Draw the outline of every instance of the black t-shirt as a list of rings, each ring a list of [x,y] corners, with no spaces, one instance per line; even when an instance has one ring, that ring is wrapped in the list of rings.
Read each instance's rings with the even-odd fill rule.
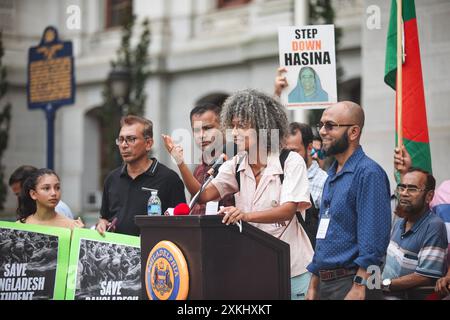
[[[177,204],[186,202],[183,183],[177,174],[154,158],[152,158],[153,162],[147,171],[138,176],[134,180],[128,175],[126,165],[115,169],[109,173],[105,180],[103,193],[102,204],[100,212],[101,217],[111,221],[114,217],[118,218],[115,232],[130,235],[140,235],[140,229],[135,225],[134,218],[137,215],[147,215],[147,202],[152,193],[141,189],[144,187],[158,190],[158,196],[161,200],[163,213],[170,207],[175,207]]]

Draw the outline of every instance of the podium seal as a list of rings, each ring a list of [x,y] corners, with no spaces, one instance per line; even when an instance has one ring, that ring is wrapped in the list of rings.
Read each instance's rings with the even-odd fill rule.
[[[187,263],[183,254],[179,248],[173,243],[169,241],[161,241],[155,245],[149,254],[146,265],[145,274],[145,285],[148,298],[152,300],[184,300],[188,297],[189,283],[189,275]]]

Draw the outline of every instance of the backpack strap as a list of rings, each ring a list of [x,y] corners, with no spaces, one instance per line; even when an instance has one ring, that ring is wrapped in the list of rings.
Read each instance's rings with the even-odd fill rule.
[[[289,154],[292,150],[288,149],[283,149],[280,154],[279,157],[280,162],[283,172],[283,174],[279,175],[281,183],[282,184],[284,180],[284,168],[285,162]],[[240,172],[238,172],[239,165],[240,165],[243,160],[243,157],[239,157],[238,163],[236,164],[235,171],[235,177],[238,184],[239,190],[241,185],[240,182]]]
[[[311,243],[313,248],[315,248],[316,241],[316,237],[318,226],[320,221],[319,214],[320,209],[315,207],[315,204],[311,194],[310,196],[311,207],[305,211],[305,220],[300,212],[296,212],[297,219],[303,228],[307,235]]]
[[[244,157],[240,156],[237,157],[239,157],[237,163],[235,167],[235,177],[238,184],[238,188],[240,191],[240,185],[241,187],[240,180],[240,172],[238,172],[238,169],[243,160]]]
[[[280,162],[283,172],[279,177],[280,177],[281,184],[282,184],[284,180],[284,168],[285,162],[289,154],[292,150],[288,149],[283,149],[280,154],[279,158]]]

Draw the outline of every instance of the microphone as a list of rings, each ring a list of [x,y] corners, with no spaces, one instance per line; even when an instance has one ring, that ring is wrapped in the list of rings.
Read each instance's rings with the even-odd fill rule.
[[[185,203],[181,203],[176,206],[175,207],[173,211],[173,215],[175,216],[180,215],[189,215],[190,211],[190,210],[189,206]]]
[[[193,210],[192,209],[197,202],[200,195],[209,183],[213,180],[215,175],[217,174],[218,170],[220,167],[224,162],[226,158],[227,157],[225,153],[222,153],[215,161],[212,166],[207,172],[208,177],[205,182],[201,185],[200,189],[194,196],[191,200],[190,204],[189,205],[189,210]]]
[[[210,176],[216,175],[220,167],[224,162],[226,158],[226,154],[224,153],[222,153],[214,162],[209,170],[208,170],[207,174]]]

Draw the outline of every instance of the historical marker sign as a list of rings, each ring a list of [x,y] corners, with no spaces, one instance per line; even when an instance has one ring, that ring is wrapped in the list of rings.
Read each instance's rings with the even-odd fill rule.
[[[45,111],[47,120],[47,168],[54,169],[54,125],[55,113],[60,106],[75,103],[75,97],[74,59],[72,55],[72,43],[69,41],[59,41],[57,29],[49,25],[44,31],[40,44],[36,47],[29,48],[27,92],[29,109],[37,109],[41,108]]]
[[[39,46],[29,48],[27,92],[28,90],[28,109],[47,108],[50,103],[53,107],[74,103],[75,92],[74,69],[74,62],[72,50],[72,42],[59,40],[56,28],[49,26],[45,30]]]

